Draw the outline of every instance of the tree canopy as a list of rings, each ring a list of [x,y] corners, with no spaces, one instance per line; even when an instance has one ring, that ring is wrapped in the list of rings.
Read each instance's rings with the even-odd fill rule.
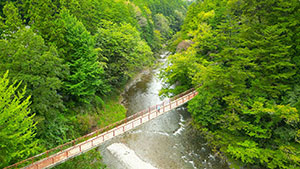
[[[10,0],[0,2],[0,76],[9,70],[10,74],[4,76],[12,81],[5,80],[5,86],[1,86],[3,91],[11,88],[11,95],[0,97],[7,108],[0,105],[0,113],[15,107],[20,113],[19,119],[24,119],[24,126],[19,120],[15,123],[22,125],[19,132],[14,128],[5,128],[14,122],[4,119],[1,123],[0,153],[1,167],[7,166],[38,152],[32,147],[36,145],[39,151],[55,147],[90,131],[109,122],[113,122],[123,117],[113,111],[120,111],[125,116],[121,105],[114,107],[109,105],[108,113],[98,113],[113,101],[117,104],[118,100],[114,96],[133,75],[145,67],[154,65],[155,55],[159,53],[163,45],[171,36],[181,26],[186,9],[186,2],[179,0],[164,0],[163,2],[147,0],[143,1],[113,0]],[[25,139],[16,140],[22,129]],[[103,123],[102,114],[112,118]],[[95,117],[90,120],[79,118],[84,116]],[[157,10],[160,6],[156,3],[163,4],[164,8]],[[172,13],[181,20],[171,18]],[[6,145],[2,139],[10,139]],[[14,141],[19,143],[16,145],[10,145]],[[17,133],[9,138],[8,134]],[[35,140],[40,140],[37,146]],[[18,84],[14,81],[23,82]],[[156,13],[158,17],[154,20]]]
[[[46,46],[42,37],[34,33],[31,29],[24,28],[11,35],[11,39],[0,39],[0,48],[2,52],[0,54],[0,72],[3,73],[9,70],[10,72],[9,77],[14,80],[23,81],[22,84],[27,86],[26,92],[29,97],[30,94],[32,103],[31,106],[32,111],[42,116],[49,117],[63,109],[62,96],[57,93],[61,89],[62,83],[60,78],[63,77],[65,67],[62,65],[62,61],[59,57],[55,46]]]
[[[101,50],[101,54],[107,61],[106,72],[110,75],[106,77],[110,83],[114,85],[119,86],[125,82],[131,77],[135,70],[148,64],[153,60],[152,53],[150,48],[145,41],[141,39],[140,34],[134,27],[129,24],[124,24],[118,25],[113,23],[109,21],[103,21],[102,27],[98,29],[96,36],[96,47]]]
[[[299,142],[300,122],[298,86],[299,82],[298,76],[299,63],[299,41],[295,39],[299,34],[299,19],[294,18],[299,15],[299,2],[295,0],[289,1],[258,1],[254,0],[248,1],[240,0],[234,1],[212,0],[196,1],[190,6],[181,31],[177,35],[173,45],[185,40],[193,41],[189,47],[181,52],[169,57],[170,66],[165,69],[162,76],[168,84],[162,93],[178,93],[193,86],[197,86],[199,95],[189,103],[188,109],[192,114],[195,125],[203,132],[211,143],[230,158],[238,159],[245,165],[257,165],[269,168],[299,168],[300,160],[300,146]],[[170,86],[174,84],[180,84],[174,89]]]

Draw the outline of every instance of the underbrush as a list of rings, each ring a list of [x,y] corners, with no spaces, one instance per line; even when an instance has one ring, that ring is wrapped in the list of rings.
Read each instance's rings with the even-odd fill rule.
[[[123,105],[119,104],[119,97],[116,93],[108,98],[104,99],[104,104],[103,102],[102,108],[95,108],[91,111],[68,117],[70,124],[72,124],[72,132],[77,133],[72,136],[82,136],[86,134],[114,123],[123,119],[126,117],[126,109]],[[65,169],[69,168],[76,169],[83,169],[81,168],[89,169],[96,168],[101,169],[106,167],[101,162],[101,157],[100,152],[94,149],[81,155],[67,161],[55,167],[55,168],[60,169]]]

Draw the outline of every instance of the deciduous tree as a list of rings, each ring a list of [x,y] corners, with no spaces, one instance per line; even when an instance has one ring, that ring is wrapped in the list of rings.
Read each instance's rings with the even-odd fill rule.
[[[44,117],[48,117],[57,113],[64,108],[62,100],[62,97],[59,92],[62,85],[60,78],[64,73],[66,68],[62,64],[62,60],[58,58],[58,55],[55,47],[48,47],[45,45],[42,37],[36,34],[29,28],[24,28],[13,34],[12,38],[7,40],[5,39],[0,40],[0,50],[2,51],[0,54],[0,72],[5,72],[9,69],[11,79],[24,82],[22,84],[27,86],[27,96],[31,95],[32,104],[30,106],[33,112]]]
[[[96,46],[101,49],[101,53],[104,57],[108,59],[106,71],[107,77],[112,85],[119,86],[129,78],[135,70],[144,65],[146,65],[153,59],[151,50],[145,41],[141,39],[139,32],[134,27],[129,24],[116,24],[109,21],[103,21],[102,28],[99,29],[96,38]]]
[[[64,80],[64,89],[66,96],[70,96],[71,100],[78,101],[85,103],[89,103],[90,99],[94,97],[98,90],[101,94],[105,94],[109,89],[104,79],[104,62],[99,62],[97,53],[95,49],[95,43],[93,38],[91,34],[89,33],[81,22],[77,20],[77,18],[71,15],[68,10],[64,9],[61,12],[57,21],[57,26],[58,30],[62,30],[60,37],[63,37],[63,39],[58,38],[53,40],[61,50],[61,53],[64,60],[64,63],[68,65],[70,71]]]

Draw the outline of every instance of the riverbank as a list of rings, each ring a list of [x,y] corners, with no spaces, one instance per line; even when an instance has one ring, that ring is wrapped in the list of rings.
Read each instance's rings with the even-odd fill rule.
[[[127,113],[126,105],[125,105],[123,96],[126,91],[133,85],[137,83],[143,75],[149,73],[151,69],[156,63],[151,63],[153,64],[147,66],[142,69],[135,72],[132,76],[130,80],[129,80],[119,88],[114,89],[109,96],[103,99],[103,103],[98,107],[95,107],[89,110],[83,109],[78,111],[82,113],[72,116],[68,117],[68,118],[76,128],[78,133],[82,135],[89,133],[100,128],[102,128],[125,118]],[[97,150],[93,149],[93,150],[69,160],[53,168],[61,169],[70,168],[74,169],[89,168],[106,168],[101,162],[101,158],[102,158],[100,154]]]
[[[123,152],[115,150],[111,151],[110,146],[116,144],[126,147],[143,161],[157,168],[168,169],[181,168],[188,169],[203,168],[218,169],[220,168],[225,169],[229,168],[227,164],[216,156],[207,145],[208,145],[206,141],[199,133],[192,129],[190,124],[191,118],[185,107],[181,107],[164,114],[159,117],[148,122],[134,129],[112,139],[104,143],[98,148],[103,156],[103,161],[107,166],[108,168],[125,169],[132,161],[126,161],[126,158],[119,155]],[[161,69],[160,68],[166,66],[166,58],[164,57],[157,60],[160,62],[159,66],[152,69],[148,72],[142,72],[142,74],[126,91],[123,96],[125,105],[128,110],[128,115],[134,113],[161,102],[164,98],[159,96],[159,92],[162,88],[164,84],[158,77]]]
[[[127,110],[122,104],[119,104],[120,97],[120,93],[113,93],[109,98],[105,98],[102,108],[94,109],[93,113],[88,113],[80,114],[76,116],[76,126],[81,134],[82,133],[91,132],[97,129],[102,128],[125,118]],[[105,165],[101,161],[102,158],[100,154],[96,149],[93,149],[88,152],[67,161],[53,168],[58,169],[64,169],[68,168],[77,169],[86,169],[105,168]]]
[[[166,61],[166,57],[168,53],[164,52],[158,60],[156,64],[151,66],[153,68],[147,67],[135,74],[123,87],[119,89],[115,96],[104,100],[105,103],[102,109],[97,111],[96,115],[87,115],[81,116],[83,122],[82,122],[81,126],[86,126],[82,128],[91,128],[90,121],[94,119],[100,118],[96,126],[105,124],[109,124],[116,121],[120,118],[125,116],[126,110],[128,116],[151,105],[161,102],[163,98],[159,97],[159,92],[162,87],[163,82],[156,76],[160,73],[160,69]],[[179,114],[172,112],[158,120],[145,124],[145,133],[139,133],[140,130],[132,136],[129,137],[128,147],[134,151],[136,151],[139,156],[142,152],[151,163],[151,158],[157,156],[157,152],[149,151],[140,152],[133,148],[136,146],[139,147],[146,141],[150,144],[155,143],[158,139],[162,143],[165,139],[170,140],[165,143],[167,144],[162,144],[166,153],[172,153],[174,146],[176,146],[175,151],[177,155],[171,158],[169,162],[164,165],[162,161],[156,158],[153,160],[159,163],[158,168],[172,166],[177,167],[182,166],[186,166],[190,167],[190,162],[182,160],[179,152],[185,151],[183,146],[176,147],[182,142],[179,138],[183,131],[185,121],[188,116],[186,111],[181,111],[177,111]],[[102,162],[100,153],[97,154],[95,150],[91,150],[91,151],[73,159],[57,167],[58,168],[88,168],[97,165],[96,169],[105,167]],[[101,150],[104,160],[102,161],[111,167],[111,163],[106,160],[107,158],[111,158],[111,156]],[[118,142],[126,142],[128,135],[132,135],[130,131],[129,133],[124,135],[124,138],[120,139],[112,139]],[[135,138],[134,135],[140,135],[143,137],[135,139],[141,139],[141,143],[137,143],[129,138]],[[104,148],[111,143],[111,141],[104,144]],[[152,145],[158,149],[162,149],[162,147]],[[165,154],[163,153],[159,157],[161,160]],[[167,122],[166,127],[161,125]],[[174,145],[170,145],[169,142],[174,143]],[[151,131],[148,131],[150,126]],[[152,128],[154,124],[156,127]],[[180,162],[176,162],[178,159]]]
[[[156,69],[161,66],[160,58],[161,59],[165,59],[165,58],[170,52],[163,50],[162,51],[158,53],[160,54],[156,54],[160,56],[158,56],[154,57],[156,58],[154,62],[150,65],[145,67],[142,69],[138,71],[136,71],[136,73],[132,75],[131,79],[122,87],[122,91],[120,95],[120,100],[119,104],[121,104],[125,106],[126,108],[126,102],[125,104],[124,99],[123,97],[126,92],[134,85],[135,85],[140,81],[142,80],[143,76],[144,76],[151,73],[152,70]]]

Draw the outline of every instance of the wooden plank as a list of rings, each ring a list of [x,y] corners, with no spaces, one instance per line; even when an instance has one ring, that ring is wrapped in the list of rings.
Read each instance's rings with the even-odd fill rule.
[[[37,165],[36,165],[38,169],[40,168],[44,168],[51,165],[52,163],[52,159],[50,158],[46,159],[45,158],[42,162]]]
[[[68,152],[70,156],[76,155],[76,154],[80,153],[80,150],[78,146],[73,147],[70,151],[69,149],[69,152]]]
[[[67,159],[66,152],[61,152],[63,153],[60,153],[53,157],[54,158],[53,162],[54,160],[54,163],[57,163],[66,159],[66,157]],[[39,167],[40,169],[40,166]]]
[[[81,151],[85,151],[91,148],[92,146],[91,141],[87,141],[89,142],[85,142],[85,143],[81,145]]]

